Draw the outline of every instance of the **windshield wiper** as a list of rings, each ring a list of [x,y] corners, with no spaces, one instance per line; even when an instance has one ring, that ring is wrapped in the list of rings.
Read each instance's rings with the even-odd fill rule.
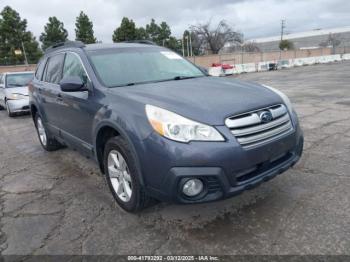
[[[194,78],[201,77],[199,76],[176,76],[172,79],[175,80],[181,80]]]
[[[142,84],[156,83],[160,82],[164,82],[176,80],[181,80],[195,78],[204,77],[205,75],[201,76],[176,76],[172,78],[166,79],[154,80],[146,81],[136,82],[132,82],[124,84],[112,86],[110,86],[110,88],[121,87],[137,85]]]

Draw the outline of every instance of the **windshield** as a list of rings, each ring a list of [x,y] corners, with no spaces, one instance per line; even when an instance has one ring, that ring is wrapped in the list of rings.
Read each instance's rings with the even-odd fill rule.
[[[22,74],[8,74],[6,77],[6,87],[9,88],[14,87],[18,87],[27,86],[29,83],[33,78],[33,73],[24,73]]]
[[[146,83],[173,80],[179,80],[189,78],[205,76],[204,73],[185,59],[173,52],[165,49],[155,48],[121,48],[119,49],[112,49],[106,50],[90,51],[89,55],[96,72],[105,86],[112,87],[122,86]]]

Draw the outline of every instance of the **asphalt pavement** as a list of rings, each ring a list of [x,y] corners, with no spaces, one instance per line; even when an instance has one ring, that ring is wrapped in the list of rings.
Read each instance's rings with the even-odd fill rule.
[[[227,200],[207,204],[182,206],[160,203],[136,215],[126,213],[117,207],[95,163],[68,149],[47,153],[41,148],[30,115],[8,118],[5,111],[0,111],[0,250],[2,255],[11,254],[23,255],[36,254],[208,254],[215,255],[246,254],[350,254],[350,66],[350,62],[323,65],[308,66],[270,72],[243,74],[235,78],[271,85],[286,93],[291,99],[299,116],[305,137],[305,150],[301,161],[292,169],[259,187]]]

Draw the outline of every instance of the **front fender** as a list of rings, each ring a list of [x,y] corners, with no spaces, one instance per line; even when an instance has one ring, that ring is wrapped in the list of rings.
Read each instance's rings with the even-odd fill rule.
[[[36,96],[38,95],[31,95],[29,99],[29,105],[32,117],[34,121],[34,116],[35,116],[33,111],[33,107],[34,105],[36,109],[39,114],[45,123],[46,121],[47,123],[47,118],[45,112],[42,108],[41,103],[37,100],[40,99]]]
[[[97,139],[98,135],[102,128],[108,127],[112,128],[118,132],[128,143],[132,151],[136,157],[137,165],[139,169],[139,180],[142,185],[144,185],[144,180],[141,174],[142,167],[138,152],[142,151],[138,149],[142,148],[142,140],[151,134],[152,130],[145,115],[144,116],[144,120],[142,120],[141,113],[135,113],[141,111],[134,109],[130,109],[128,113],[123,112],[119,113],[120,111],[115,108],[104,106],[97,113],[94,119],[93,124],[93,138],[94,148],[97,149]],[[98,160],[98,154],[97,150],[94,150],[96,160]]]

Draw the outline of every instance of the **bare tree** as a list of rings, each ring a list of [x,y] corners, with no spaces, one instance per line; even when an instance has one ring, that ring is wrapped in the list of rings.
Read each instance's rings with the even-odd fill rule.
[[[332,46],[330,47],[334,48],[340,45],[341,41],[340,39],[339,41],[339,35],[330,33],[328,36],[328,38],[324,41],[319,44],[321,47],[325,47]]]
[[[198,40],[201,44],[201,46],[205,46],[208,49],[214,54],[216,54],[223,48],[226,43],[235,42],[242,43],[242,38],[243,38],[242,34],[236,31],[230,26],[228,24],[225,20],[221,20],[215,29],[211,27],[211,20],[204,24],[192,25],[190,28],[193,33],[198,37]]]
[[[256,43],[252,42],[247,42],[243,44],[242,47],[242,51],[247,52],[260,52],[260,48],[258,47]]]

